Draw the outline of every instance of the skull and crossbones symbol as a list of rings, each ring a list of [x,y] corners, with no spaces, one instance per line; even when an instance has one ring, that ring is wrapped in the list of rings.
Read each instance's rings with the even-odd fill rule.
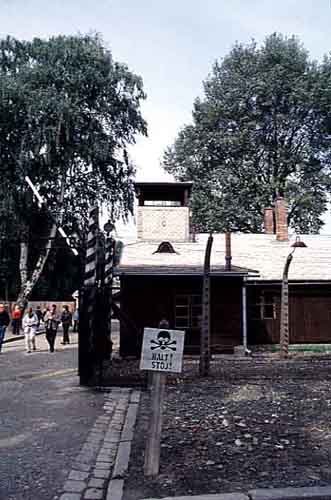
[[[154,345],[151,346],[151,350],[157,349],[166,350],[164,349],[169,349],[173,351],[177,351],[175,346],[177,342],[176,340],[171,341],[171,337],[169,332],[165,330],[162,330],[158,333],[157,340],[153,339],[149,341]]]

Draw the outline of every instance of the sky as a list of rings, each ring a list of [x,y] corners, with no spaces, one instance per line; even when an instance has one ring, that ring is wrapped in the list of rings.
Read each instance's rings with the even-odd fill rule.
[[[262,42],[266,36],[276,31],[288,35],[296,34],[314,59],[320,59],[331,50],[330,32],[331,18],[331,0],[145,0],[0,0],[0,37],[9,35],[22,39],[30,39],[34,37],[48,37],[52,35],[97,32],[101,34],[106,45],[111,49],[115,60],[126,63],[132,71],[142,76],[147,99],[142,108],[143,114],[148,123],[148,138],[139,138],[136,145],[131,149],[131,155],[137,166],[137,179],[146,181],[171,180],[170,176],[163,171],[160,165],[164,149],[172,143],[181,127],[190,122],[193,103],[195,98],[202,95],[202,84],[211,70],[213,63],[226,55],[236,41],[247,43],[253,38],[258,42]],[[331,233],[331,217],[327,216],[324,232]]]

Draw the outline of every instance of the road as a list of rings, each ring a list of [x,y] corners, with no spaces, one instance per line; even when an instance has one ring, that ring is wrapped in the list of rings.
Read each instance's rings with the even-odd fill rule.
[[[44,335],[37,337],[37,351],[30,354],[25,353],[24,340],[18,340],[4,345],[0,358],[0,500],[48,500],[54,498],[61,490],[72,463],[81,448],[92,425],[101,412],[104,399],[103,394],[79,386],[77,372],[77,336],[72,336],[73,343],[68,346],[61,346],[59,336],[55,353],[48,353]]]

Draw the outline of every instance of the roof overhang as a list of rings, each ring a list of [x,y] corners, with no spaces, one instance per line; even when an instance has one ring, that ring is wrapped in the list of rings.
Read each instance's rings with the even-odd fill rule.
[[[163,276],[204,276],[204,271],[203,266],[149,266],[146,265],[142,266],[121,266],[113,271],[116,276],[152,276],[156,277]],[[220,266],[218,267],[212,267],[209,273],[211,277],[216,276],[225,278],[228,277],[241,277],[239,278],[255,277],[259,276],[258,271],[249,269],[232,266],[232,270],[226,270],[224,266]]]
[[[190,181],[184,182],[173,182],[169,181],[171,182],[136,182],[135,181],[134,186],[138,188],[149,188],[153,189],[154,187],[158,187],[162,188],[164,187],[177,189],[178,188],[192,188],[193,184],[193,182],[188,182]]]
[[[331,286],[331,280],[288,280],[289,285],[298,286],[309,286],[307,285],[314,286]],[[281,286],[283,280],[277,280],[273,279],[267,280],[265,279],[261,280],[257,279],[253,279],[253,276],[252,279],[248,279],[246,283],[249,286]]]

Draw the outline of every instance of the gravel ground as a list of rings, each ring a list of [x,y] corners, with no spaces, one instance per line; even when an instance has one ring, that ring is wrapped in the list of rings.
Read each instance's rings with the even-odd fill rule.
[[[124,499],[134,500],[143,498],[241,491],[254,488],[296,486],[311,486],[331,484],[331,422],[330,417],[331,395],[331,362],[326,358],[315,358],[307,360],[300,359],[284,362],[251,360],[240,362],[224,360],[219,367],[217,378],[201,380],[191,377],[171,380],[167,388],[162,435],[160,475],[154,479],[144,479],[143,468],[145,438],[148,427],[149,397],[147,392],[143,395],[134,439]]]

